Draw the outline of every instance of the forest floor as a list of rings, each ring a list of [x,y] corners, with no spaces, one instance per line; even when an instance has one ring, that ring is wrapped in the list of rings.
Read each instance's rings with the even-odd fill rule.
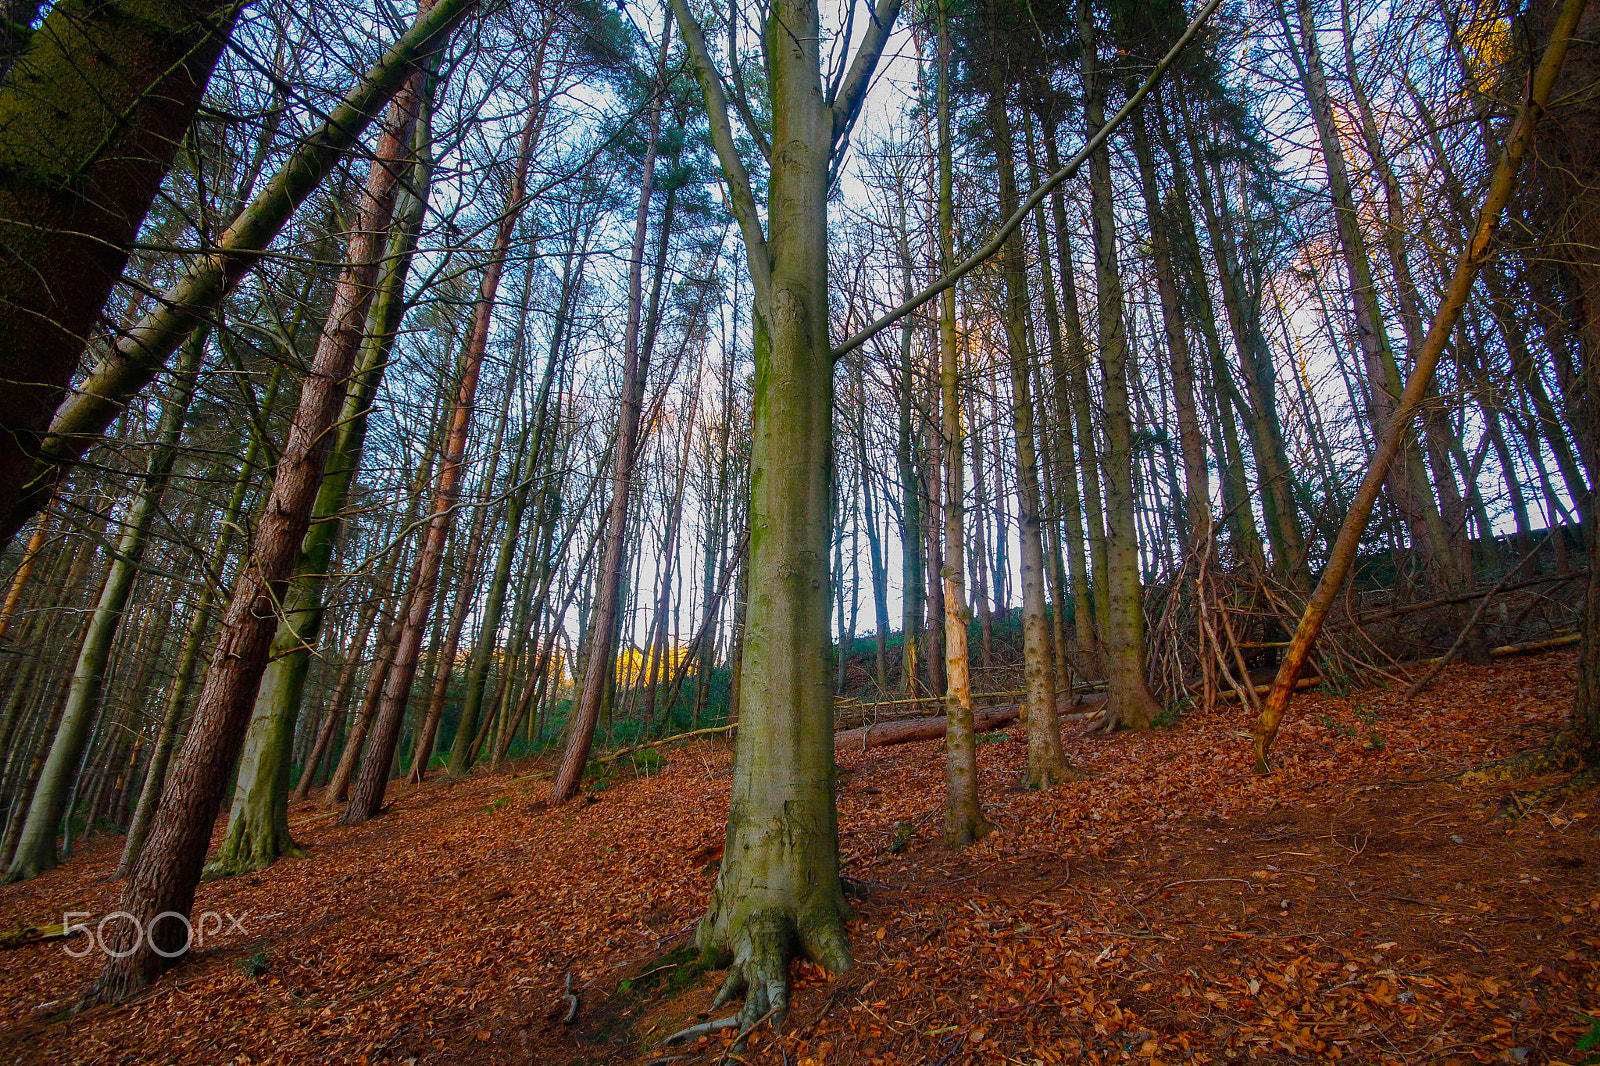
[[[999,831],[960,854],[939,844],[943,752],[938,741],[841,754],[840,825],[845,872],[869,887],[852,928],[856,967],[837,976],[797,963],[795,1004],[781,1034],[762,1027],[735,1057],[726,1032],[659,1049],[666,1035],[705,1017],[719,977],[660,961],[685,944],[707,900],[726,813],[730,752],[712,741],[671,750],[657,775],[623,780],[567,808],[543,809],[544,780],[524,773],[396,788],[388,815],[348,829],[308,803],[290,817],[310,855],[243,878],[202,885],[195,911],[220,914],[192,959],[134,1002],[69,1018],[62,1009],[99,966],[84,937],[0,952],[0,1061],[39,1063],[756,1063],[780,1066],[1097,1062],[1581,1063],[1600,1000],[1600,795],[1590,792],[1514,819],[1497,819],[1509,787],[1459,788],[1445,776],[1547,741],[1566,715],[1577,668],[1571,651],[1449,670],[1409,705],[1393,690],[1297,698],[1267,779],[1251,774],[1247,722],[1238,707],[1187,718],[1179,728],[1099,738],[1066,726],[1067,753],[1090,778],[1045,794],[1018,789],[1025,745],[1000,739],[979,745],[983,800]],[[106,839],[33,882],[0,888],[0,931],[116,909],[119,887],[106,881],[121,841]]]

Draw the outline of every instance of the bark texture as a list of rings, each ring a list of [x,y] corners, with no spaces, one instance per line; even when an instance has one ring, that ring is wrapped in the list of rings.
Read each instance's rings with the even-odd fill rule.
[[[0,336],[7,337],[0,393],[0,515],[12,511],[43,435],[76,369],[91,332],[127,260],[128,251],[186,133],[238,10],[232,0],[63,0],[29,39],[0,88]]]
[[[81,1001],[83,1006],[118,1001],[146,986],[187,952],[190,928],[183,919],[191,910],[213,824],[224,796],[230,770],[239,753],[276,628],[277,617],[322,479],[332,441],[331,429],[341,408],[377,274],[380,236],[388,222],[416,108],[419,73],[392,104],[363,193],[343,272],[266,502],[247,563],[240,572],[178,762],[157,811],[148,840],[130,876],[120,907],[149,932],[135,943],[129,923],[118,924],[122,956],[110,958]]]

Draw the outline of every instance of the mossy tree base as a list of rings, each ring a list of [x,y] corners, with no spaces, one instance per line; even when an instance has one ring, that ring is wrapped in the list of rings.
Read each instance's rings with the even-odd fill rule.
[[[203,880],[215,880],[240,876],[266,868],[281,858],[306,858],[308,853],[292,839],[286,826],[275,825],[270,817],[265,823],[251,817],[233,819],[218,856],[203,869]]]
[[[964,848],[980,841],[994,831],[995,826],[980,811],[974,813],[957,815],[947,811],[944,832],[944,839],[946,846],[952,849]]]
[[[1149,729],[1163,712],[1163,708],[1142,683],[1128,690],[1112,691],[1098,721],[1090,728],[1090,732],[1109,733],[1129,729]]]
[[[743,996],[744,1005],[736,1016],[741,1030],[745,1032],[770,1015],[776,1023],[786,1015],[789,1003],[788,971],[791,960],[801,956],[831,971],[841,972],[852,968],[845,923],[852,915],[840,889],[817,893],[798,911],[773,906],[735,917],[728,910],[719,913],[714,899],[712,913],[703,921],[695,937],[704,961],[712,967],[726,966],[729,972],[714,1000],[713,1009]]]
[[[1085,781],[1089,776],[1064,763],[1058,766],[1041,767],[1036,770],[1031,769],[1028,776],[1027,787],[1033,790],[1047,790],[1059,785]]]
[[[32,879],[54,868],[58,865],[53,846],[47,856],[35,853],[24,853],[19,844],[19,849],[13,862],[6,872],[0,883],[10,884]]]
[[[1583,767],[1584,762],[1573,737],[1563,733],[1546,746],[1527,750],[1497,761],[1463,771],[1446,778],[1449,782],[1466,787],[1479,787],[1489,785],[1512,785],[1549,774],[1575,771]]]

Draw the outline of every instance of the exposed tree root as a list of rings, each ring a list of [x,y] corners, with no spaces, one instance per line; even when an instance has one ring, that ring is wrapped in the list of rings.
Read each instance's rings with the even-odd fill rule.
[[[243,819],[232,825],[216,858],[205,866],[202,877],[206,881],[242,876],[266,868],[281,858],[306,858],[308,853],[292,839],[286,828],[273,825],[274,818],[270,814],[265,817],[267,824],[263,826],[257,818]]]
[[[727,964],[728,973],[712,1004],[712,1011],[742,996],[745,1005],[735,1017],[744,1033],[769,1017],[776,1025],[783,1020],[789,1005],[788,969],[791,959],[802,956],[829,970],[841,973],[852,965],[844,922],[848,909],[840,893],[821,894],[796,918],[780,907],[771,907],[751,914],[732,931],[731,942],[724,947],[704,943],[700,946],[714,964]],[[702,935],[711,928],[706,922],[701,925]]]
[[[1503,799],[1495,816],[1495,820],[1512,820],[1524,817],[1540,808],[1565,801],[1580,793],[1600,784],[1600,767],[1591,766],[1573,774],[1562,782],[1522,792],[1512,792]]]
[[[738,1017],[742,1024],[753,1025],[756,1019],[772,1011],[781,1019],[787,1011],[789,993],[787,980],[788,962],[796,954],[797,939],[793,925],[782,912],[774,909],[754,914],[736,934],[733,959],[726,978],[712,1004],[712,1010],[743,996],[745,1004]]]
[[[693,1025],[674,1033],[663,1040],[661,1046],[667,1046],[680,1041],[692,1039],[718,1031],[737,1027],[739,1023],[738,1015],[727,1017]]]
[[[1572,738],[1565,734],[1557,737],[1550,745],[1521,752],[1504,759],[1460,772],[1444,779],[1464,787],[1476,787],[1488,785],[1512,785],[1534,778],[1556,773],[1576,771],[1583,766],[1583,760]]]
[[[1500,820],[1521,818],[1541,807],[1563,801],[1600,783],[1600,766],[1586,766],[1575,737],[1569,733],[1561,733],[1546,746],[1525,750],[1503,759],[1451,775],[1444,779],[1467,788],[1492,785],[1511,786],[1537,778],[1560,773],[1571,774],[1566,779],[1557,783],[1519,792],[1513,791],[1502,799],[1495,819]]]

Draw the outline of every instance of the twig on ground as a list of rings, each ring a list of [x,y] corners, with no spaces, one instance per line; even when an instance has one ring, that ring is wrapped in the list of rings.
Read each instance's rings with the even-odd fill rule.
[[[1153,898],[1170,889],[1181,886],[1193,884],[1231,882],[1250,885],[1254,882],[1244,878],[1204,878],[1200,879],[1187,879],[1172,882],[1139,897],[1133,901],[1135,905]]]
[[[572,990],[572,975],[570,971],[566,972],[563,998],[568,1001],[568,1008],[562,1020],[563,1024],[571,1024],[577,1015],[579,1008],[579,998]]]

